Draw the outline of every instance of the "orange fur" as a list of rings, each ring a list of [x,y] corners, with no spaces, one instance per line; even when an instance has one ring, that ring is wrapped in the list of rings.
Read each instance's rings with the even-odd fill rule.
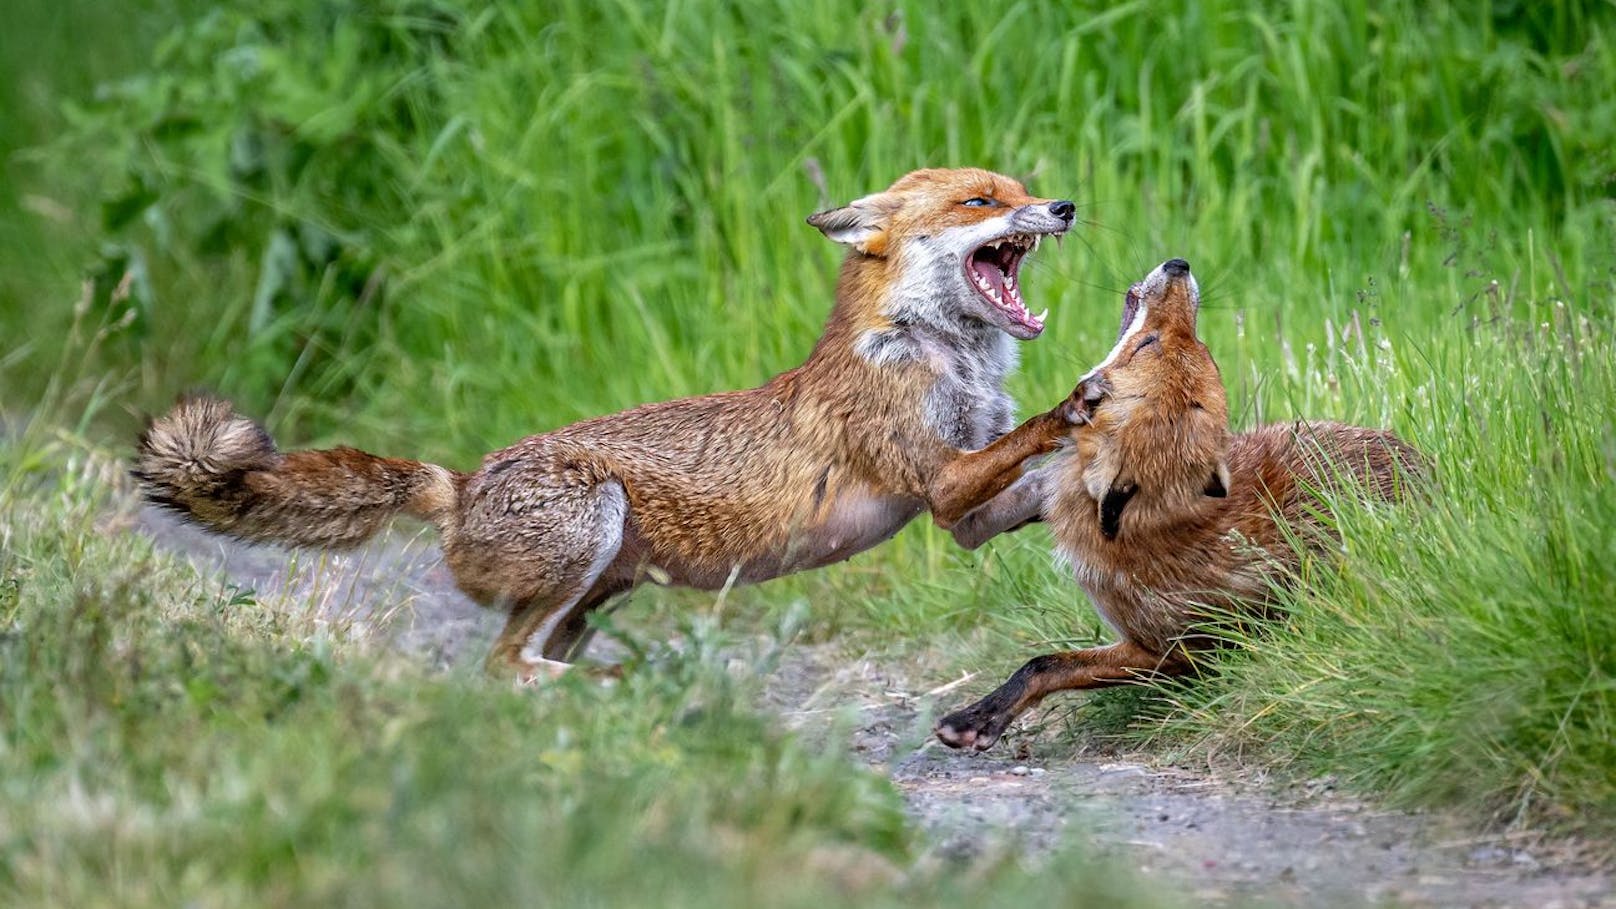
[[[1170,260],[1129,292],[1121,336],[1111,355],[1082,380],[1065,407],[1072,425],[1068,448],[1051,460],[1040,510],[1073,574],[1120,640],[1111,646],[1039,656],[986,698],[941,720],[938,738],[955,747],[989,748],[1015,717],[1055,691],[1121,683],[1154,674],[1176,674],[1190,669],[1192,653],[1212,643],[1194,630],[1203,623],[1266,613],[1276,587],[1293,582],[1300,555],[1293,542],[1320,548],[1331,535],[1317,492],[1330,487],[1389,501],[1399,497],[1406,479],[1422,470],[1418,454],[1390,432],[1326,422],[1275,424],[1230,437],[1224,388],[1212,357],[1194,331],[1199,294],[1183,260]]]

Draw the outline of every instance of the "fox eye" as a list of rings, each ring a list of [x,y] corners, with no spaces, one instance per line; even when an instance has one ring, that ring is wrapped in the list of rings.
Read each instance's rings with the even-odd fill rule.
[[[970,207],[989,207],[997,204],[993,199],[982,197],[973,197],[966,200],[959,204]]]
[[[1137,355],[1150,345],[1157,344],[1160,339],[1158,334],[1153,333],[1146,336],[1134,349],[1134,354]]]

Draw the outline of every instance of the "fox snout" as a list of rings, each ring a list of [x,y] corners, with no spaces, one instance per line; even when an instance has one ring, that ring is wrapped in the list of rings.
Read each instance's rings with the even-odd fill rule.
[[[1191,272],[1190,264],[1184,259],[1175,257],[1164,261],[1135,287],[1142,302],[1151,305],[1161,305],[1166,297],[1180,297],[1186,300],[1192,310],[1199,306],[1199,287]]]
[[[1056,234],[1063,233],[1070,228],[1075,219],[1076,206],[1071,200],[1057,200],[1046,202],[1038,202],[1020,207],[1012,214],[1011,223],[1013,229],[1033,233],[1047,233]]]

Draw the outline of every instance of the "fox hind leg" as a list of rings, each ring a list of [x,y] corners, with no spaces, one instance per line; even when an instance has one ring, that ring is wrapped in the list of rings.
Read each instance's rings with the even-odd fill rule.
[[[596,582],[582,598],[572,601],[564,599],[558,604],[530,601],[513,609],[490,657],[490,670],[495,672],[512,671],[519,682],[527,683],[555,677],[570,669],[573,662],[582,655],[594,633],[587,621],[587,615],[627,588],[625,584],[607,584]],[[615,676],[616,667],[609,667],[604,674]]]
[[[567,616],[556,628],[546,641],[544,647],[545,656],[570,664],[584,654],[596,630],[587,623],[587,616],[633,586],[628,579],[604,578],[599,579],[582,600],[567,612]]]
[[[608,480],[596,484],[545,490],[531,521],[513,525],[507,514],[482,541],[472,527],[456,542],[463,555],[460,569],[475,575],[494,592],[493,601],[509,605],[510,614],[487,661],[491,672],[514,672],[519,680],[528,681],[559,673],[588,639],[585,615],[625,587],[604,578],[620,551],[627,513],[627,497],[620,482]]]

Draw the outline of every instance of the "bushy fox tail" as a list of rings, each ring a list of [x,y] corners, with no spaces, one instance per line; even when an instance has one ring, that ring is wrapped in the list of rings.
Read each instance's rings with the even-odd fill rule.
[[[210,529],[247,540],[297,546],[352,547],[373,536],[393,515],[402,513],[432,522],[443,532],[452,520],[465,476],[436,465],[409,460],[378,457],[349,447],[320,451],[280,452],[262,426],[236,413],[227,401],[203,397],[183,398],[169,413],[152,421],[139,440],[134,474],[148,499]]]

